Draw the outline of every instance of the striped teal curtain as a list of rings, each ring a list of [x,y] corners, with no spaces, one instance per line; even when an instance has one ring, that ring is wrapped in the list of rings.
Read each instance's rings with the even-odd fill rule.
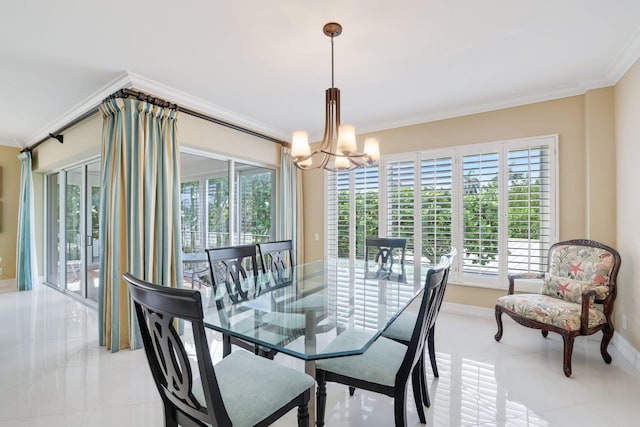
[[[283,147],[281,151],[280,184],[280,216],[279,239],[284,240],[290,239],[292,240],[297,262],[302,263],[304,259],[303,223],[303,213],[301,187],[301,171],[294,164],[288,147]]]
[[[32,290],[33,286],[37,283],[37,260],[35,250],[35,232],[34,209],[33,181],[32,177],[31,154],[30,150],[18,154],[18,158],[21,163],[21,173],[19,203],[17,239],[17,257],[16,272],[17,286],[19,291],[25,291]]]
[[[101,258],[99,283],[100,289],[99,308],[100,344],[114,352],[126,348],[138,349],[142,345],[133,308],[122,274],[128,272],[147,281],[166,286],[176,287],[182,279],[180,227],[180,198],[179,147],[177,137],[177,111],[134,99],[115,98],[106,100],[100,107],[103,119],[100,230]]]

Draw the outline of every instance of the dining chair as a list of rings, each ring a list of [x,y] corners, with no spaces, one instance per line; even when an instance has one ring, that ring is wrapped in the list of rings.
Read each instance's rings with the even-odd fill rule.
[[[406,426],[406,399],[409,376],[411,375],[414,398],[420,422],[426,423],[420,387],[420,371],[418,365],[422,359],[423,349],[429,328],[435,321],[443,295],[451,261],[443,256],[439,264],[428,270],[423,294],[415,324],[413,328],[409,345],[405,345],[382,336],[376,340],[360,355],[325,359],[316,361],[317,400],[317,426],[323,426],[326,404],[326,382],[331,381],[387,395],[394,399],[394,410],[395,426],[400,427]],[[366,343],[371,336],[356,329],[348,329],[333,340],[324,351],[340,352],[347,345],[356,341]]]
[[[366,267],[368,271],[370,261],[373,260],[376,267],[375,273],[375,278],[388,279],[393,273],[394,265],[397,265],[401,272],[397,273],[400,279],[404,279],[404,266],[407,240],[404,238],[392,238],[366,237],[365,242],[365,255]]]
[[[164,406],[165,426],[268,426],[293,408],[298,407],[298,426],[309,426],[308,402],[314,381],[312,377],[241,350],[236,351],[213,366],[204,329],[202,304],[200,292],[192,289],[178,289],[151,284],[126,273],[122,276],[128,284],[150,369]],[[181,336],[177,331],[175,319],[185,324],[183,337],[190,331],[193,338],[193,349],[188,354]]]
[[[282,240],[275,242],[266,242],[258,243],[258,252],[260,255],[260,262],[262,266],[262,272],[266,274],[269,270],[275,279],[276,284],[283,281],[290,281],[291,279],[287,274],[287,269],[295,266],[295,258],[293,252],[293,242],[290,240]]]
[[[382,332],[383,336],[406,345],[409,345],[411,338],[411,334],[418,315],[414,312],[405,310]],[[429,328],[427,335],[427,348],[433,373],[435,377],[439,377],[435,351],[435,326],[437,315],[433,318],[433,323]],[[421,385],[422,397],[427,407],[431,406],[427,388],[424,354],[423,356],[419,368],[421,372]],[[452,264],[454,258],[457,253],[457,249],[453,246],[448,253],[444,255]],[[444,295],[448,281],[448,274],[442,286]],[[436,310],[439,312],[442,303],[441,299]]]
[[[212,248],[204,250],[208,256],[210,276],[213,283],[214,290],[223,285],[232,303],[237,304],[248,300],[253,296],[249,294],[257,289],[258,267],[256,253],[256,246],[252,244],[228,247]],[[276,354],[271,350],[223,333],[223,357],[228,356],[231,352],[231,345],[234,344],[260,355],[265,356],[272,359]]]

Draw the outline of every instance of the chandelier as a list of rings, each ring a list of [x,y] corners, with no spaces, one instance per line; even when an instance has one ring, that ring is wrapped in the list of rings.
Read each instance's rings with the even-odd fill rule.
[[[318,148],[311,152],[307,133],[303,131],[293,132],[291,154],[295,165],[299,168],[304,170],[317,169],[321,168],[332,171],[351,170],[361,166],[374,165],[380,158],[378,142],[375,138],[366,138],[364,152],[357,152],[355,129],[353,125],[342,125],[340,119],[340,90],[334,87],[334,38],[342,34],[342,26],[334,21],[324,25],[323,30],[324,34],[331,38],[331,87],[325,91],[325,126],[323,139]]]

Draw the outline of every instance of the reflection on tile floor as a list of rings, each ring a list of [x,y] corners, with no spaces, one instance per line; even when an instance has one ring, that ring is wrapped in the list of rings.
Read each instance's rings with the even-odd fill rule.
[[[562,340],[553,334],[544,340],[539,332],[521,327],[505,318],[505,335],[500,343],[494,342],[495,324],[491,310],[486,316],[453,314],[443,311],[438,321],[436,341],[440,378],[435,379],[428,370],[432,407],[426,411],[428,426],[637,426],[637,397],[640,393],[640,374],[627,363],[616,349],[610,346],[613,362],[607,366],[601,359],[598,340],[578,338],[574,349],[572,378],[567,379],[562,372]],[[4,288],[0,294],[0,422],[0,426],[163,426],[161,404],[142,351],[123,351],[113,354],[98,346],[97,312],[49,288],[39,287],[36,291],[19,293]],[[359,390],[350,398],[346,387],[329,383],[326,426],[393,426],[393,404],[390,398]],[[412,396],[408,396],[408,426],[419,426]],[[217,336],[211,332],[210,345],[215,358],[220,358],[221,344]],[[293,411],[277,422],[276,426],[296,426],[296,415]],[[302,368],[299,361],[280,355],[275,358],[279,363]]]

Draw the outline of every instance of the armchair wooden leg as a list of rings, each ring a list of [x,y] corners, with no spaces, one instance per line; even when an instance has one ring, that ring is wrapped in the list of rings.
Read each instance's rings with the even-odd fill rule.
[[[563,336],[564,346],[564,363],[563,370],[566,377],[570,377],[572,372],[571,365],[572,353],[574,341],[574,336],[568,334]]]
[[[356,388],[352,386],[350,386],[348,387],[349,391],[349,395],[352,396],[354,395],[355,391]]]
[[[601,343],[600,349],[603,360],[608,364],[610,364],[612,360],[611,356],[608,352],[607,348],[613,336],[613,328],[607,328],[603,330],[603,337]]]
[[[542,335],[545,339],[548,335],[548,331],[543,329],[544,330],[541,330]]]
[[[322,427],[324,424],[324,420],[326,404],[326,386],[325,373],[321,370],[317,370],[316,373],[317,388],[316,395],[316,423],[318,427]]]
[[[495,311],[495,316],[497,324],[498,330],[495,336],[494,337],[496,341],[500,341],[502,337],[503,333],[503,325],[501,315],[502,317],[502,311],[500,307],[496,306]]]
[[[308,403],[299,406],[298,409],[298,427],[308,427],[309,425],[309,418]]]

